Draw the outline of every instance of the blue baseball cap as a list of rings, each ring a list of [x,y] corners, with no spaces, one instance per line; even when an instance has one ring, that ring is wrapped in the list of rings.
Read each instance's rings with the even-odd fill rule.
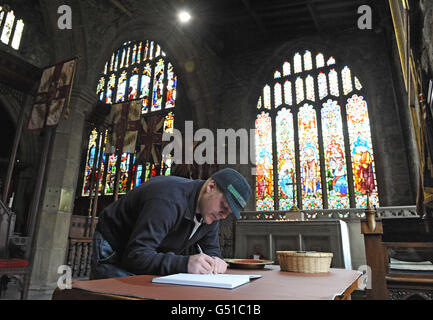
[[[211,177],[216,183],[218,187],[224,194],[233,214],[234,214],[238,220],[240,217],[240,211],[245,208],[247,202],[251,195],[251,189],[248,183],[244,177],[238,172],[230,168],[225,168],[214,173]]]

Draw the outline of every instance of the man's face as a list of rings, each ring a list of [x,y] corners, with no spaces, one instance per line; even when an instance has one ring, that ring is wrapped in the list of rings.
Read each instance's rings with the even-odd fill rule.
[[[207,224],[210,224],[216,221],[227,218],[227,217],[231,212],[231,210],[224,195],[217,187],[215,181],[211,180],[207,185],[205,191],[201,200],[198,205],[200,213],[203,217],[203,221]]]

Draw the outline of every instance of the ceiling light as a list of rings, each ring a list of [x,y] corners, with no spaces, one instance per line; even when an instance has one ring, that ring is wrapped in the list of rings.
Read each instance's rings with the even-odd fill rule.
[[[181,11],[183,12],[179,13],[179,19],[182,23],[186,23],[187,22],[191,19],[191,15],[187,12],[185,11]]]

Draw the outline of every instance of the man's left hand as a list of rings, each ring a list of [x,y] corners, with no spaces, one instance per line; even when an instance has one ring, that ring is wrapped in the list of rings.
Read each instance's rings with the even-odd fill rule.
[[[228,264],[225,261],[218,257],[212,257],[214,260],[214,268],[213,272],[216,274],[221,273],[225,273],[227,269]]]

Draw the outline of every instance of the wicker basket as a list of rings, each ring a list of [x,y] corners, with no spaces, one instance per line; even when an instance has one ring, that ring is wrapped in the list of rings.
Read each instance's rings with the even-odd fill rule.
[[[276,252],[280,265],[281,271],[286,271],[304,273],[324,273],[329,272],[330,267],[333,255],[332,253],[309,251],[278,251]]]

